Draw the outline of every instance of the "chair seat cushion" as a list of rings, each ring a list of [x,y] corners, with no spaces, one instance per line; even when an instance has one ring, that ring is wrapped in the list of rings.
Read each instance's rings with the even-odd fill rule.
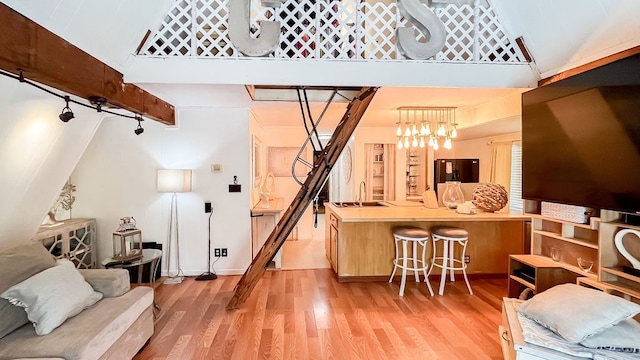
[[[423,228],[408,226],[404,226],[402,227],[397,227],[393,229],[393,233],[400,236],[410,238],[419,238],[417,239],[425,238],[429,236],[429,232]]]
[[[461,239],[464,238],[468,238],[468,231],[464,229],[453,227],[441,226],[431,228],[431,234],[451,238]]]

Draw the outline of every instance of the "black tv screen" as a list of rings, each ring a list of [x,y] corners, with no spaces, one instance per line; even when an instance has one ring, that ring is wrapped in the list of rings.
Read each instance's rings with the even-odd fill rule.
[[[628,64],[636,73],[609,75],[602,69],[598,72],[587,74],[581,78],[563,80],[550,86],[544,86],[522,94],[522,126],[523,198],[634,213],[640,212],[640,83],[638,74],[640,70],[640,60],[637,56]]]

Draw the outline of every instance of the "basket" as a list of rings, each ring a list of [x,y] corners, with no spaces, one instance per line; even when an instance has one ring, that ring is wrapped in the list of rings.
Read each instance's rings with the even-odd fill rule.
[[[559,220],[583,224],[588,224],[591,216],[595,216],[597,211],[593,208],[545,202],[541,202],[541,215],[547,217]]]

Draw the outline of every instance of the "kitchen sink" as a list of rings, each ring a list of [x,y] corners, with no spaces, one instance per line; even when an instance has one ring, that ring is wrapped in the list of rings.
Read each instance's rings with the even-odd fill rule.
[[[372,201],[368,202],[362,202],[361,206],[359,202],[343,202],[339,203],[333,202],[332,204],[337,207],[384,207],[389,206],[381,202]]]

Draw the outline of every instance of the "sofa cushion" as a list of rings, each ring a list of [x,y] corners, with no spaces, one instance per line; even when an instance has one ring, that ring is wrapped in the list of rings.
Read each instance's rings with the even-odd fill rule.
[[[153,305],[153,288],[141,286],[133,289],[122,296],[102,299],[92,307],[86,309],[75,317],[69,319],[51,333],[43,336],[37,336],[33,327],[29,325],[24,326],[0,340],[0,359],[29,358],[63,358],[69,360],[84,359],[97,359],[110,348],[112,344],[124,334],[147,308]]]
[[[6,249],[0,252],[0,290],[0,294],[12,286],[21,282],[42,271],[55,265],[55,260],[51,254],[47,251],[40,242],[30,242]],[[29,322],[26,313],[23,308],[11,304],[6,300],[0,298],[0,338]]]
[[[115,297],[120,296],[130,290],[130,283],[129,272],[125,269],[79,269],[79,271],[87,282],[91,285],[94,290],[102,293],[104,297]]]
[[[47,269],[11,287],[4,292],[0,296],[8,300],[13,304],[25,308],[28,318],[33,324],[38,335],[46,335],[62,324],[65,320],[78,314],[86,308],[94,304],[102,298],[102,294],[94,290],[84,279],[72,262],[66,259],[59,259],[56,266]]]

